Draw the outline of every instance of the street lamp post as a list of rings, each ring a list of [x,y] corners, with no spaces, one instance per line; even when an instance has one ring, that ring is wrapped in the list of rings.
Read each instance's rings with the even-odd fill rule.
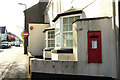
[[[24,37],[24,54],[27,54],[27,38]],[[25,21],[24,25],[25,23],[24,27],[24,31],[26,31],[26,12],[24,12],[25,14],[24,13],[25,19],[24,23]],[[27,9],[27,5],[22,3],[17,3],[20,5],[24,5],[25,7],[25,11]]]
[[[27,9],[27,5],[22,3],[17,3],[20,5],[24,5],[25,7],[25,11]]]
[[[25,7],[25,11],[27,9],[27,5],[22,3],[17,3],[20,5],[24,5]],[[25,23],[24,30],[25,32],[26,30],[26,26],[25,28],[26,24],[26,17],[25,18],[24,23],[25,21],[24,25]],[[25,13],[24,15],[25,17],[26,15]]]

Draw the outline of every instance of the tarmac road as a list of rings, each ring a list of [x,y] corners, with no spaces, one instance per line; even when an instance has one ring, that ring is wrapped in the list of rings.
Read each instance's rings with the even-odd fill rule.
[[[1,79],[5,80],[14,79],[18,79],[16,80],[23,78],[21,79],[26,79],[28,76],[28,71],[27,73],[28,69],[27,63],[28,65],[27,55],[24,55],[24,50],[23,52],[24,48],[22,47],[10,47],[12,48],[4,49],[0,49],[0,51],[2,50],[4,51],[0,52],[0,79],[1,80]]]

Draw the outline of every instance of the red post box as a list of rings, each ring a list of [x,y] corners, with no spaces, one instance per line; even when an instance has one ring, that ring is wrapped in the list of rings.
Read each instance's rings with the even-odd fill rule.
[[[88,63],[102,63],[102,54],[101,51],[102,53],[101,48],[101,31],[91,31],[89,32],[88,33]]]

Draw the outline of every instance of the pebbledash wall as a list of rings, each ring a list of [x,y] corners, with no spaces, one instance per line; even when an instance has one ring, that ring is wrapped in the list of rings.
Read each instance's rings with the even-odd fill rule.
[[[118,78],[117,70],[118,70],[117,59],[118,61],[119,57],[116,57],[118,52],[117,44],[118,40],[117,36],[116,35],[118,32],[118,18],[117,20],[118,15],[117,10],[118,6],[117,5],[117,1],[115,2],[116,4],[115,6],[112,0],[72,0],[68,0],[70,1],[64,0],[52,0],[54,4],[53,5],[53,11],[50,11],[54,13],[53,15],[52,15],[48,13],[49,19],[48,22],[52,22],[49,24],[55,24],[49,18],[53,18],[58,14],[63,12],[71,8],[72,7],[82,10],[82,16],[81,20],[77,20],[77,21],[73,23],[73,54],[74,54],[75,61],[62,61],[52,60],[48,61],[35,58],[33,58],[30,60],[31,66],[31,73],[47,73],[64,74],[77,75],[96,76],[102,76],[107,77]],[[88,29],[92,31],[101,31],[102,41],[102,63],[88,63],[88,60],[87,34]],[[75,30],[81,27],[83,27],[83,30],[78,32]],[[116,9],[116,13],[114,15],[114,13]],[[58,1],[59,4],[57,4],[57,1]],[[52,9],[48,9],[48,11],[50,10]],[[67,3],[66,5],[66,1],[67,1]],[[75,28],[76,26],[76,29],[74,29]],[[78,36],[79,35],[81,36]]]

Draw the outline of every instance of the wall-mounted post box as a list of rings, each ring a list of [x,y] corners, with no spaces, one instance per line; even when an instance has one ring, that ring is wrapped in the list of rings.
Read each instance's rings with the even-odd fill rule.
[[[102,63],[102,54],[101,51],[102,53],[101,48],[101,31],[91,31],[89,32],[88,33],[88,63]]]

